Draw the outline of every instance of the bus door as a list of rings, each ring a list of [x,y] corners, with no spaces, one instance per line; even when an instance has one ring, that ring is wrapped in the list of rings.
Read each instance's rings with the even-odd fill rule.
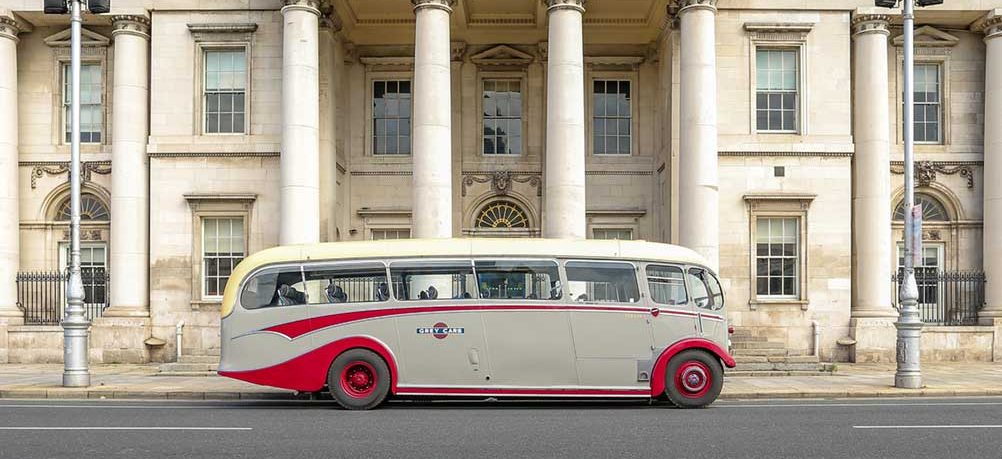
[[[575,363],[572,333],[568,313],[561,303],[562,293],[558,264],[551,260],[501,259],[497,260],[477,260],[475,264],[480,301],[484,308],[484,321],[487,333],[488,352],[491,364],[491,383],[495,385],[541,387],[578,385]]]
[[[665,264],[646,264],[645,271],[649,296],[649,304],[652,309],[656,309],[658,313],[653,322],[653,330],[655,346],[655,353],[659,354],[669,345],[681,339],[697,336],[699,317],[690,303],[686,288],[685,273],[684,269],[678,266]]]
[[[633,263],[614,261],[568,261],[564,265],[568,283],[568,300],[574,305],[571,315],[578,372],[581,384],[587,386],[635,386],[645,379],[640,374],[652,357],[652,347],[651,312],[642,299],[637,277],[637,268]]]
[[[692,304],[696,307],[692,310],[697,314],[697,332],[699,336],[716,341],[726,348],[727,338],[726,325],[722,309],[724,305],[724,299],[721,287],[716,277],[706,269],[697,267],[690,267],[687,271],[686,278],[690,289]]]
[[[396,314],[395,323],[400,342],[399,385],[454,386],[483,386],[489,379],[490,373],[482,314],[473,303],[476,287],[471,260],[421,260],[394,262],[390,264],[392,291],[398,307],[413,310],[412,314]]]

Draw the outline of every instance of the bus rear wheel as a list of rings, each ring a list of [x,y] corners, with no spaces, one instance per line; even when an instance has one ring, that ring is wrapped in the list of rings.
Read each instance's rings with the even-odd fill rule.
[[[333,399],[344,408],[350,410],[366,410],[374,408],[381,404],[386,398],[389,392],[390,384],[390,372],[382,358],[373,352],[365,349],[353,349],[344,352],[336,358],[329,369],[328,378],[328,386]]]
[[[666,395],[671,402],[681,408],[701,408],[709,405],[719,396],[723,383],[723,369],[720,363],[716,358],[705,351],[694,349],[689,349],[678,354],[669,361],[665,374]]]

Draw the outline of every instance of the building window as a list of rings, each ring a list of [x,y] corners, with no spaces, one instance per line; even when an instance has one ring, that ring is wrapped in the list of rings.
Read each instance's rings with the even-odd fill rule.
[[[222,295],[227,281],[233,269],[245,257],[244,219],[239,217],[216,218],[202,218],[202,248],[204,289],[203,296],[210,297],[217,297]]]
[[[107,291],[107,245],[103,242],[82,242],[80,248],[80,258],[81,278],[84,289],[84,305],[106,305]],[[70,268],[70,243],[59,243],[60,251],[60,267],[67,272]]]
[[[81,221],[109,221],[109,212],[107,206],[98,198],[92,194],[86,193],[81,195]],[[71,198],[67,197],[59,207],[55,217],[55,221],[69,221],[71,218]]]
[[[205,50],[204,55],[204,132],[212,134],[231,133],[245,133],[246,97],[246,51],[242,49],[228,49],[226,50]]]
[[[755,249],[756,271],[756,293],[760,296],[773,296],[794,297],[799,295],[799,285],[800,231],[798,218],[768,218],[758,217],[756,221]]]
[[[593,235],[593,239],[600,240],[633,240],[633,229],[596,228],[592,230]]]
[[[373,155],[406,155],[411,153],[411,81],[373,81]]]
[[[799,65],[798,50],[788,49],[773,49],[764,48],[756,50],[756,124],[758,132],[796,132],[798,128],[799,82]]]
[[[529,228],[529,220],[526,213],[517,204],[507,201],[496,201],[484,207],[477,216],[475,223],[476,228],[487,229],[525,229]]]
[[[944,222],[950,220],[949,215],[945,207],[940,201],[933,197],[922,193],[916,193],[914,199],[916,205],[922,205],[922,220],[925,222]],[[897,206],[895,210],[893,219],[896,221],[904,221],[905,217],[904,203],[903,199]]]
[[[941,136],[942,103],[941,96],[940,64],[934,63],[921,63],[915,65],[914,74],[914,138],[915,142],[932,143],[941,143]]]
[[[102,99],[103,91],[101,65],[84,63],[80,67],[80,142],[85,143],[101,143],[102,139],[103,116]],[[70,64],[63,64],[63,94],[64,134],[65,142],[71,142],[71,112],[72,94],[71,85],[72,81]]]
[[[371,240],[407,239],[410,238],[411,233],[409,229],[371,229]]]
[[[483,80],[483,153],[488,155],[503,154],[522,154],[522,103],[521,84],[520,80]]]
[[[632,103],[631,82],[624,80],[594,80],[593,149],[594,154],[632,154]]]

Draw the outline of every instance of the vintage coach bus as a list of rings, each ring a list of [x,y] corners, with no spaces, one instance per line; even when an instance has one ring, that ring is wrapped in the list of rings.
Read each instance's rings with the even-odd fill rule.
[[[350,242],[278,247],[249,256],[233,271],[223,296],[220,375],[264,385],[307,392],[328,391],[339,404],[349,409],[371,409],[390,397],[625,397],[668,400],[681,407],[703,407],[713,402],[722,389],[724,367],[735,366],[727,352],[728,328],[724,313],[724,297],[719,281],[695,252],[678,246],[636,241],[579,241],[532,239],[446,239]]]

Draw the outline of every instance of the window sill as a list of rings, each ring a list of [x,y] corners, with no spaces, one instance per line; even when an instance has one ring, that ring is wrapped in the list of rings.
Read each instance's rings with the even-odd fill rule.
[[[805,299],[789,298],[757,298],[749,301],[749,310],[757,310],[759,306],[764,306],[768,307],[777,306],[798,306],[805,311],[809,308],[809,300]]]
[[[221,310],[222,300],[221,298],[217,299],[212,299],[194,300],[190,302],[190,306],[192,311],[204,311],[217,312]]]

